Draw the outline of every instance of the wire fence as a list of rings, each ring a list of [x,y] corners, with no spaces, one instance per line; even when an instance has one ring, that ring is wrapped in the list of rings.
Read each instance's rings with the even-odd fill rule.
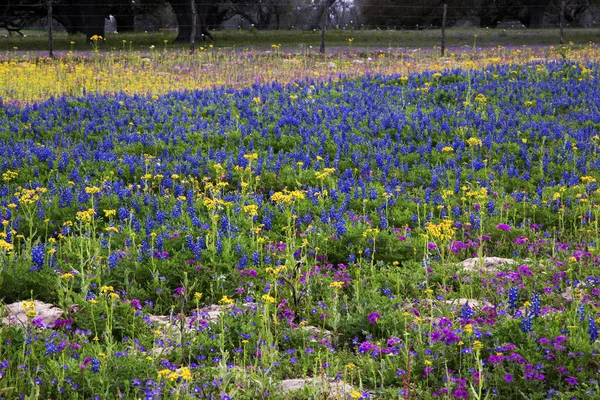
[[[452,5],[442,1],[434,5],[425,3],[413,4],[399,4],[390,0],[372,0],[360,2],[339,0],[323,14],[323,6],[319,1],[309,5],[284,0],[240,1],[231,0],[228,4],[229,9],[221,17],[219,27],[232,28],[322,29],[324,22],[328,28],[379,29],[441,29],[440,43],[443,53],[446,46],[445,28],[460,24],[467,26],[483,26],[491,21],[496,24],[505,13],[513,18],[513,26],[522,27],[517,14],[538,12],[554,19],[555,27],[560,27],[560,37],[557,42],[563,43],[563,28],[569,25],[565,18],[565,0],[558,7],[533,5],[528,7],[502,6],[496,4]],[[108,8],[104,3],[81,3],[73,7],[59,0],[43,0],[33,3],[0,6],[0,28],[5,28],[11,33],[27,26],[24,22],[37,19],[37,27],[47,29],[49,33],[49,47],[52,52],[52,34],[64,26],[68,32],[89,31],[91,21],[95,20],[94,30],[102,23],[97,20],[110,14],[125,15],[127,11],[138,14],[134,25],[129,21],[122,25],[144,31],[162,28],[175,29],[191,25],[189,15],[176,15],[166,2],[145,2],[133,7]],[[215,7],[221,7],[213,1],[201,0],[195,2],[198,30],[199,34],[215,28]],[[10,14],[21,16],[21,26],[10,25]],[[171,1],[179,7],[192,7],[188,1]],[[59,24],[49,24],[48,11]],[[119,30],[121,18],[117,17],[115,30]]]

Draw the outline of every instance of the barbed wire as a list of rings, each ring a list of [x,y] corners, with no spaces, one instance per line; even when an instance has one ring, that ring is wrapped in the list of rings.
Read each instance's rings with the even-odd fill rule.
[[[354,12],[357,21],[345,21],[340,25],[351,28],[366,27],[376,29],[432,29],[439,28],[440,24],[439,18],[444,6],[443,1],[436,5],[429,5],[417,4],[413,5],[399,4],[391,4],[387,2],[372,2],[368,4],[358,5],[354,4],[338,6],[334,5],[330,7],[332,17],[328,23],[329,27],[340,27],[334,19],[340,18],[340,13]],[[283,16],[296,14],[310,10],[319,10],[323,5],[318,4],[295,6],[290,2],[275,1],[258,4],[254,2],[236,2],[223,5],[205,1],[195,2],[198,8],[203,11],[209,6],[221,6],[231,9],[231,16],[238,16],[246,22],[241,26],[254,26],[253,23],[235,10],[246,7],[251,9],[258,7],[269,8],[282,6],[289,7],[283,12],[271,12],[275,15]],[[457,21],[484,16],[487,11],[498,11],[509,8],[519,8],[533,10],[539,9],[552,10],[552,5],[544,6],[533,5],[527,6],[512,5],[508,6],[489,5],[467,6],[447,4],[447,8],[450,13],[447,17],[447,25],[451,25]],[[107,17],[108,13],[100,13],[94,12],[94,7],[106,5],[104,3],[89,3],[81,7],[92,12],[76,13],[70,10],[66,12],[59,12],[70,6],[55,0],[51,0],[55,11],[53,19],[59,22],[71,19],[76,20],[82,17]],[[48,2],[43,1],[36,4],[24,4],[0,7],[0,11],[18,10],[22,12],[37,11],[32,15],[28,16],[30,20],[34,18],[44,20]],[[394,19],[396,15],[390,15],[391,10],[407,10],[410,13],[402,12],[397,17],[397,23],[377,24],[370,23],[364,24],[359,23],[364,17],[360,12],[368,9],[368,19],[372,21],[383,18]],[[309,23],[294,23],[287,21],[282,24],[284,29],[310,29]],[[132,6],[141,9],[156,6],[169,6],[170,2],[152,2]],[[215,14],[210,12],[198,12],[200,26],[206,26],[205,20]],[[69,23],[67,27],[71,30],[85,30],[90,24],[75,24]],[[132,13],[136,16],[157,14],[151,11]],[[353,19],[352,15],[345,15],[344,19]],[[117,15],[116,21],[118,28],[120,19]],[[410,23],[414,20],[421,20],[420,23]],[[472,13],[463,12],[472,9]],[[451,12],[458,11],[459,16]]]
[[[448,5],[448,10],[457,9],[485,9],[494,10],[506,8],[549,9],[553,4],[547,6],[537,5],[513,5],[501,6],[497,5],[461,6],[456,6]],[[386,3],[370,3],[359,6],[353,5],[348,8],[356,8],[373,7],[399,9],[439,9],[443,8],[443,4],[430,6],[428,5],[397,5]],[[279,6],[293,6],[293,3],[271,3],[271,2],[259,4],[255,2],[223,4],[207,3],[196,2],[196,6],[218,6],[228,8],[260,6],[264,7]],[[41,9],[46,9],[46,2],[37,4],[27,4],[8,6],[8,8],[22,8],[27,7]],[[143,3],[145,4],[135,5],[133,7],[145,8],[151,6],[167,6],[171,3]],[[318,3],[313,5],[295,6],[301,9],[313,8],[317,9],[321,7]],[[83,7],[88,7],[101,5],[106,7],[106,3],[89,3]],[[64,6],[69,7],[69,4],[53,3],[54,7]],[[129,7],[116,5],[116,6],[107,8],[112,8]],[[335,8],[336,4],[330,7]]]

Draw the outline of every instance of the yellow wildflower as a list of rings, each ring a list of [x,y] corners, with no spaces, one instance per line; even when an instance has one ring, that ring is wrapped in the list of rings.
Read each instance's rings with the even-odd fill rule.
[[[100,290],[100,293],[105,294],[112,292],[114,292],[114,290],[113,286],[102,286]]]
[[[230,305],[234,304],[234,300],[225,295],[224,295],[220,301],[219,299],[219,303],[225,304],[226,305]]]
[[[263,300],[268,303],[275,303],[276,301],[276,299],[268,294],[264,294],[262,297]]]

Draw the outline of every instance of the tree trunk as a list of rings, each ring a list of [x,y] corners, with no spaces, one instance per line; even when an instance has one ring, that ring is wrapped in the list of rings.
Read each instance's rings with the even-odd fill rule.
[[[321,30],[320,52],[322,54],[326,53],[325,52],[325,38],[326,30],[328,19],[328,14],[329,10],[330,9],[326,8],[323,11],[323,18]]]
[[[314,19],[311,25],[310,24],[310,29],[314,30],[318,29],[321,25],[323,14],[337,1],[335,0],[322,0]]]
[[[48,10],[48,17],[47,15],[48,23],[48,29],[49,51],[49,58],[53,58],[54,57],[53,52],[53,29],[52,29],[54,21],[53,17],[52,0],[47,0]]]
[[[80,19],[76,16],[62,15],[58,12],[54,12],[54,19],[62,25],[65,29],[69,35],[80,33],[84,22],[78,20]]]
[[[189,43],[192,32],[192,20],[189,0],[172,0],[171,5],[176,16],[178,25],[178,35],[176,39],[176,42]],[[206,21],[207,8],[204,4],[200,6],[196,4],[197,15],[196,19],[197,25],[196,34],[195,36],[196,40],[206,40],[206,36],[211,37],[206,28],[205,19]]]
[[[105,36],[104,28],[105,26],[105,18],[108,12],[108,6],[103,2],[96,0],[79,0],[79,6],[80,12],[83,16],[84,26],[82,30],[86,34],[86,38],[88,41],[94,36]]]
[[[135,16],[133,12],[129,13],[121,13],[114,15],[117,22],[117,31],[121,33],[126,32],[133,32],[135,28]]]
[[[543,28],[543,20],[545,12],[551,0],[531,0],[526,3],[528,8],[527,15],[524,21],[522,21],[527,27],[532,28]]]
[[[256,28],[260,30],[265,30],[269,28],[271,22],[272,14],[273,16],[272,10],[271,8],[267,8],[266,10],[261,7],[259,7],[257,15],[257,22]]]
[[[75,34],[84,32],[85,23],[80,8],[80,4],[70,1],[72,2],[58,2],[54,6],[54,19],[60,23],[66,30],[68,34]]]
[[[191,23],[190,44],[190,53],[193,54],[195,50],[195,43],[197,28],[197,12],[195,0],[190,0],[191,19]]]
[[[221,11],[218,6],[209,6],[207,13],[205,22],[207,30],[212,29],[218,29],[221,25],[228,15],[229,11],[225,9]]]

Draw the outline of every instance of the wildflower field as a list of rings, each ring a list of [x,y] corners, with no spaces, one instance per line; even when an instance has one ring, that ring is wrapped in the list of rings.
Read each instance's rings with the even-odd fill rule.
[[[0,398],[5,399],[361,399],[572,399],[597,399],[600,365],[599,190],[600,168],[600,50],[594,45],[584,46],[458,50],[443,59],[430,52],[353,49],[350,44],[326,57],[285,52],[276,45],[269,52],[208,49],[191,56],[179,51],[72,53],[51,61],[30,53],[6,53],[0,65],[0,315]]]

